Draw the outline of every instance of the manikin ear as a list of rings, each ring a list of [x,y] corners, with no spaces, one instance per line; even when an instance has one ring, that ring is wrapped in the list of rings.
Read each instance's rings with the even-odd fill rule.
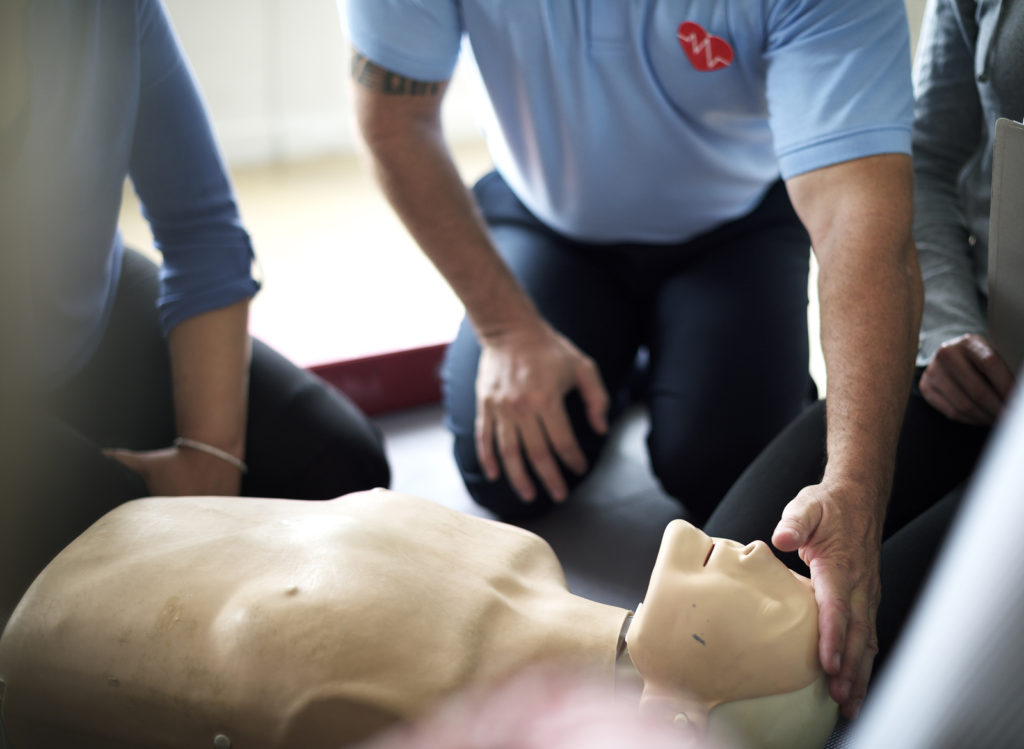
[[[708,707],[676,689],[649,684],[644,687],[640,700],[639,711],[643,715],[672,725],[679,731],[683,747],[699,747],[707,733]]]

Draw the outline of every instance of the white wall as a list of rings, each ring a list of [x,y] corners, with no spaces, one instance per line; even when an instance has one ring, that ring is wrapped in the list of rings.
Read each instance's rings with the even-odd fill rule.
[[[919,34],[922,18],[927,0],[905,0],[910,26],[910,30],[912,46],[916,47],[916,42]]]
[[[355,142],[349,99],[349,48],[339,7],[335,0],[164,0],[205,97],[224,156],[232,166],[267,163],[354,150]],[[446,128],[453,138],[478,137],[472,110],[473,81],[461,71],[457,73],[445,106]]]
[[[206,98],[224,155],[232,166],[268,163],[326,154],[351,152],[356,144],[349,102],[349,52],[344,27],[343,0],[164,0]],[[478,91],[475,79],[466,70],[457,72],[445,105],[445,127],[453,138],[478,138],[472,102]],[[926,0],[906,0],[915,39]]]

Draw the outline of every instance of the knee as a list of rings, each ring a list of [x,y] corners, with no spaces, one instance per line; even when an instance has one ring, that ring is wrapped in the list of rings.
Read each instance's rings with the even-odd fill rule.
[[[348,440],[341,448],[349,464],[349,469],[342,473],[346,478],[339,476],[339,480],[347,480],[352,484],[352,488],[345,491],[355,491],[376,488],[389,488],[391,479],[391,471],[384,447],[382,437],[375,427],[369,425],[373,433],[364,435],[360,440]]]
[[[287,487],[280,487],[285,496],[307,499],[331,499],[348,493],[390,486],[391,472],[381,439],[376,433],[353,436],[351,432],[327,434],[316,451],[305,462],[301,471],[292,473]]]
[[[477,458],[475,443],[474,439],[455,436],[453,450],[456,463],[466,489],[474,502],[492,513],[501,520],[510,521],[519,521],[539,516],[549,511],[555,504],[533,475],[537,491],[536,497],[531,502],[524,502],[515,491],[503,474],[496,480],[490,480],[484,475]]]
[[[391,473],[381,433],[373,423],[344,397],[319,383],[314,383],[301,391],[270,424],[265,419],[252,434],[254,438],[250,444],[250,473],[243,481],[243,491],[248,494],[303,499],[328,499],[352,492],[390,485]]]

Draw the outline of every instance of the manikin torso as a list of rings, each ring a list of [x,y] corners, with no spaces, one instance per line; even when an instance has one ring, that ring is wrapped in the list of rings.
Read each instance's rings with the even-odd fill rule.
[[[617,647],[627,611],[581,598],[568,592],[561,567],[547,543],[521,529],[464,515],[419,498],[376,490],[324,502],[226,498],[156,498],[131,502],[106,515],[55,559],[27,592],[0,640],[0,679],[5,683],[4,718],[11,746],[148,747],[231,746],[235,749],[333,746],[362,739],[390,723],[413,719],[463,687],[495,681],[533,662],[554,660],[589,669],[611,686]],[[629,634],[630,651],[647,683],[647,698],[663,700],[703,729],[708,710],[813,690],[817,696],[800,698],[821,721],[834,718],[834,706],[820,701],[821,679],[814,660],[816,629],[812,594],[808,610],[802,584],[781,583],[783,616],[768,617],[782,629],[764,632],[765,640],[793,640],[795,647],[767,648],[784,662],[760,660],[762,640],[741,653],[728,643],[749,638],[742,632],[717,640],[712,632],[696,633],[707,644],[692,654],[684,648],[700,624],[670,615],[681,584],[697,592],[700,580],[667,572],[678,560],[663,547],[647,598]],[[711,590],[698,594],[700,611],[720,610],[712,630],[722,632],[738,588],[721,597]],[[703,555],[710,538],[682,523],[683,533],[665,544]],[[751,606],[765,608],[756,594]]]

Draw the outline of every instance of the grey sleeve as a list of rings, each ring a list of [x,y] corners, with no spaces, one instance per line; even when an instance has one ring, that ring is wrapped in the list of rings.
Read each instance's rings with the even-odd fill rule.
[[[965,333],[986,333],[985,312],[979,297],[968,221],[958,188],[959,177],[966,164],[983,143],[982,110],[974,77],[974,67],[972,18],[963,19],[952,0],[928,0],[914,70],[916,104],[913,143],[915,170],[915,206],[914,237],[917,245],[925,289],[924,309],[917,364],[926,365],[942,343]]]

